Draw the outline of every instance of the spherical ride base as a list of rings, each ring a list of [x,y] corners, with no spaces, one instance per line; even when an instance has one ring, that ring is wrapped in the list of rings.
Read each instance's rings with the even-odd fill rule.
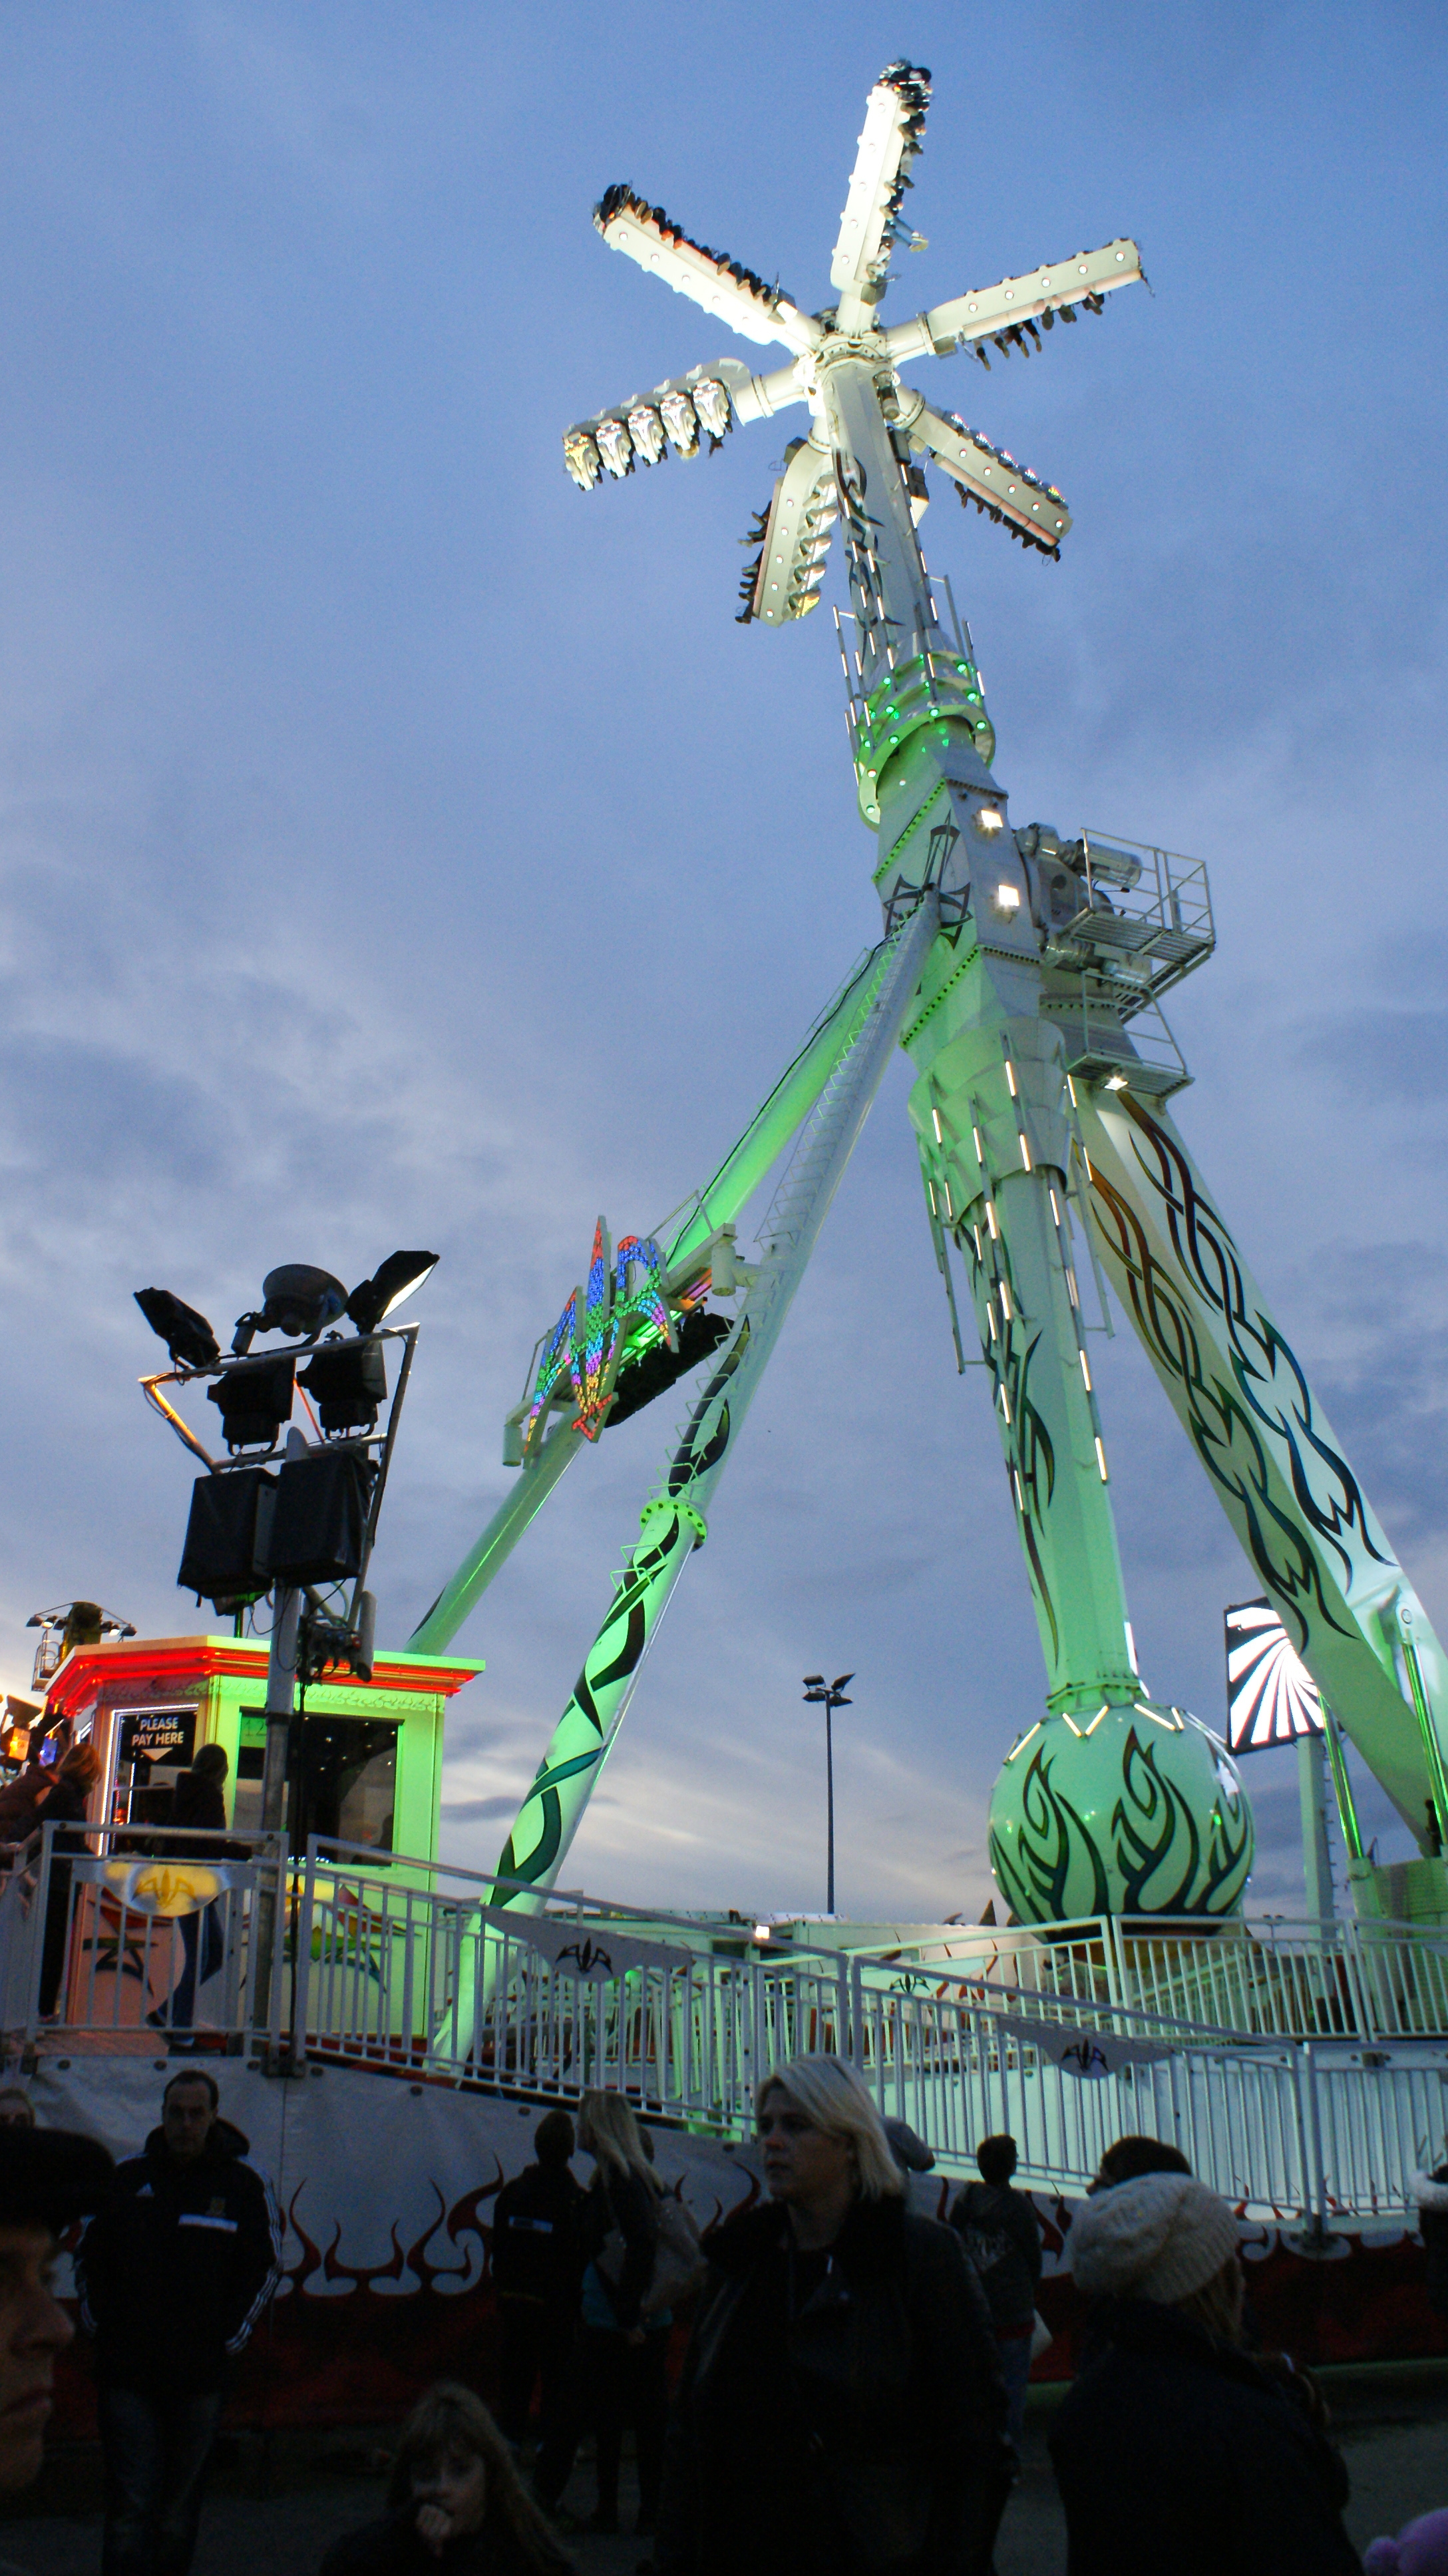
[[[1220,1738],[1191,1715],[1143,1700],[1098,1712],[1047,1716],[1017,1741],[998,1776],[989,1811],[989,1849],[996,1883],[1017,1921],[1033,1924],[1074,1921],[1101,1915],[1220,1918],[1239,1909],[1255,1851],[1251,1810],[1238,1771]]]

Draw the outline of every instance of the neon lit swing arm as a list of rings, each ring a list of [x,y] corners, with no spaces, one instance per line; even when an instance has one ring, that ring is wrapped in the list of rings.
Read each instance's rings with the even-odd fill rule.
[[[616,1583],[612,1601],[499,1860],[499,1880],[526,1882],[531,1894],[512,1887],[497,1900],[517,1910],[536,1910],[553,1884],[628,1706],[649,1644],[689,1557],[708,1533],[705,1513],[771,1354],[910,1007],[937,922],[935,898],[929,894],[885,946],[858,1023],[804,1128],[761,1229],[763,1252],[728,1341],[715,1356],[664,1472],[641,1517],[641,1535]]]
[[[869,1008],[884,943],[863,960],[822,1014],[803,1045],[696,1202],[669,1249],[668,1262],[671,1271],[723,1226],[733,1223],[810,1112],[853,1041]],[[582,1434],[565,1420],[550,1430],[508,1490],[500,1506],[409,1639],[409,1652],[443,1653],[584,1444]]]

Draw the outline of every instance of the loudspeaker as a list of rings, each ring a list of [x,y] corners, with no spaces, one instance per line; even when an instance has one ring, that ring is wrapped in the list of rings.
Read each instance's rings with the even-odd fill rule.
[[[269,1588],[271,1578],[264,1564],[278,1479],[259,1467],[203,1476],[196,1479],[177,1584],[211,1600],[218,1611],[255,1600]]]
[[[362,1546],[375,1469],[364,1455],[348,1449],[286,1462],[279,1475],[266,1562],[272,1577],[290,1586],[348,1580],[360,1570]]]

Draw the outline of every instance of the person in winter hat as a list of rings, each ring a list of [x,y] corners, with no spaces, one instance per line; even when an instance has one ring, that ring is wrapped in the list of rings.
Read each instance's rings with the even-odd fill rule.
[[[29,2121],[0,2128],[0,2491],[8,2492],[29,2484],[41,2468],[43,2436],[52,2410],[55,2366],[73,2339],[75,2328],[55,2294],[52,2278],[62,2237],[76,2219],[97,2209],[106,2199],[113,2177],[112,2158],[98,2142],[78,2133],[38,2129]]]
[[[1430,2306],[1439,2314],[1448,2313],[1448,2164],[1443,2164],[1431,2174],[1415,2174],[1413,2182],[1413,2195],[1419,2211],[1419,2222],[1427,2259],[1425,2288]]]
[[[1372,2541],[1363,2559],[1365,2576],[1448,2576],[1448,2509],[1439,2509],[1410,2523],[1396,2538],[1380,2538]]]
[[[1092,2355],[1058,2414],[1048,2442],[1067,2520],[1069,2576],[1263,2576],[1356,2576],[1360,2563],[1341,2522],[1349,2484],[1342,2461],[1285,2379],[1243,2352],[1239,2339],[1244,2288],[1235,2215],[1227,2203],[1189,2175],[1156,2172],[1097,2193],[1076,2212],[1066,2244],[1076,2287],[1095,2303]]]

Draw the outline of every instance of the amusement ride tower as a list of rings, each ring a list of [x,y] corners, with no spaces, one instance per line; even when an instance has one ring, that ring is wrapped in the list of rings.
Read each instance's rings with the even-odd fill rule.
[[[915,359],[1028,349],[1143,274],[1130,240],[1034,269],[886,328],[880,310],[929,99],[929,74],[897,62],[872,89],[830,272],[836,303],[811,315],[742,266],[701,248],[625,186],[609,190],[595,216],[603,239],[754,343],[784,345],[786,362],[762,376],[734,358],[698,367],[567,432],[565,462],[584,490],[796,405],[808,413],[760,522],[741,618],[780,627],[812,610],[838,523],[852,608],[837,619],[861,814],[874,836],[884,935],[672,1237],[610,1243],[600,1220],[590,1274],[545,1342],[511,1427],[516,1487],[413,1637],[417,1649],[444,1647],[579,1445],[693,1366],[709,1365],[500,1863],[499,1903],[538,1904],[555,1879],[675,1581],[707,1530],[707,1507],[864,1117],[897,1041],[915,1068],[910,1102],[934,1247],[963,1364],[955,1275],[969,1292],[1046,1663],[1045,1707],[1007,1755],[991,1803],[991,1854],[999,1886],[1020,1920],[1226,1914],[1239,1904],[1253,1855],[1250,1810],[1226,1751],[1196,1720],[1149,1695],[1137,1664],[1111,1503],[1108,1452],[1086,1344],[1076,1239],[1116,1288],[1269,1599],[1331,1709],[1418,1839],[1406,1910],[1448,1918],[1441,1849],[1448,1827],[1443,1656],[1430,1626],[1164,1105],[1189,1076],[1159,1010],[1160,995],[1210,954],[1214,935],[1204,870],[1167,854],[1011,823],[970,636],[918,544],[927,458],[1013,537],[1054,556],[1071,523],[1060,494],[901,378]],[[736,1257],[735,1217],[796,1129],[801,1133],[749,1265]],[[1374,1871],[1355,1862],[1359,1907],[1376,1910]]]

